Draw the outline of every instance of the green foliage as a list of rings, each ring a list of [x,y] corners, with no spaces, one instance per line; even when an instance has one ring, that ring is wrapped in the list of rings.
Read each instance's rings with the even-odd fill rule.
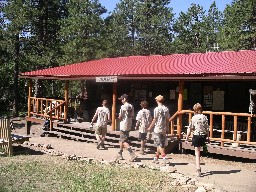
[[[174,25],[174,29],[176,38],[175,39],[174,44],[176,48],[176,52],[180,53],[201,52],[205,51],[204,47],[203,46],[203,41],[207,40],[203,38],[206,36],[205,35],[205,31],[204,29],[205,23],[204,19],[205,15],[205,11],[204,11],[202,6],[194,4],[193,3],[186,13],[181,12],[177,20]]]
[[[170,53],[171,47],[172,37],[172,32],[171,30],[173,18],[172,8],[168,7],[170,1],[166,0],[162,1],[158,0],[156,1],[150,0],[146,1],[134,0],[130,1],[126,0],[121,0],[118,4],[112,15],[106,20],[108,25],[108,34],[109,40],[112,44],[112,48],[110,51],[111,56],[139,55],[161,54],[165,54]]]
[[[59,66],[72,63],[110,57],[138,55],[184,53],[214,51],[248,49],[254,49],[256,45],[256,4],[254,0],[234,0],[231,5],[227,6],[223,14],[218,9],[214,1],[207,13],[200,5],[192,4],[186,12],[180,13],[179,17],[175,19],[172,9],[169,5],[170,0],[120,0],[113,12],[105,19],[101,16],[108,11],[96,0],[7,0],[0,2],[0,90],[1,94],[0,101],[1,110],[8,111],[12,110],[17,114],[18,110],[25,111],[27,103],[27,83],[25,79],[18,79],[18,74],[22,72]],[[63,82],[54,80],[50,81],[34,80],[33,96],[63,98]],[[71,92],[75,95],[79,93],[80,81],[69,86],[73,86]],[[217,50],[212,49],[215,42],[221,47]]]
[[[71,0],[64,5],[67,13],[67,16],[61,20],[61,28],[59,37],[61,41],[61,50],[64,54],[62,58],[61,57],[61,62],[66,64],[80,61],[84,61],[96,59],[100,58],[101,54],[101,32],[104,27],[104,22],[101,16],[107,10],[96,0],[87,1],[75,0]]]
[[[223,25],[221,30],[221,34],[220,38],[222,50],[230,50],[251,49],[255,49],[256,45],[256,4],[254,0],[234,0],[234,2],[225,9],[224,14],[224,18]]]

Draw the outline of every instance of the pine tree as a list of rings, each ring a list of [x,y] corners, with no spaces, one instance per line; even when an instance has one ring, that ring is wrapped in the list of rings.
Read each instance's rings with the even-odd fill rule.
[[[227,6],[225,10],[224,11],[224,19],[223,26],[221,31],[220,44],[223,50],[230,50],[251,49],[255,49],[256,45],[256,4],[254,0],[234,0],[231,5]]]
[[[109,57],[113,57],[133,55],[136,54],[135,49],[136,39],[137,41],[136,32],[136,25],[135,21],[136,13],[136,8],[138,1],[139,0],[121,0],[116,6],[116,7],[111,15],[105,19],[106,31],[106,39],[109,43],[109,46],[107,50],[108,54]]]
[[[18,115],[18,107],[20,95],[18,76],[20,69],[23,63],[22,56],[22,39],[25,35],[28,26],[27,17],[28,16],[26,7],[24,1],[20,0],[7,0],[9,1],[4,1],[1,5],[2,20],[4,28],[2,31],[4,35],[2,39],[3,45],[2,43],[3,48],[6,58],[4,58],[4,66],[6,67],[4,72],[6,76],[3,82],[9,81],[8,84],[3,84],[4,88],[10,91],[4,97],[13,111],[13,115],[16,116]],[[10,71],[15,73],[12,74],[11,75]]]
[[[111,56],[143,55],[158,54],[166,54],[170,52],[171,48],[172,37],[173,37],[171,28],[173,19],[172,9],[168,7],[170,0],[148,0],[144,1],[140,0],[121,0],[111,15],[107,20],[109,38],[112,43]]]
[[[202,6],[194,4],[191,4],[191,6],[186,13],[182,12],[180,14],[174,25],[175,38],[174,45],[177,53],[184,53],[199,52],[203,52],[206,50],[203,46],[203,41],[205,41],[204,37],[205,35],[204,27],[205,25],[204,21],[205,15],[205,11],[204,11]]]
[[[61,21],[61,29],[59,38],[61,42],[61,50],[63,54],[63,58],[61,62],[66,64],[81,61],[85,61],[100,58],[102,51],[101,41],[100,34],[101,36],[101,31],[104,27],[104,22],[100,15],[106,12],[106,8],[102,7],[98,0],[71,0],[65,3],[66,17]]]
[[[219,41],[220,31],[222,27],[223,17],[222,13],[221,13],[218,9],[216,5],[215,0],[211,5],[208,11],[208,13],[205,17],[204,19],[205,25],[205,29],[204,27],[206,37],[204,37],[205,41],[204,42],[204,46],[207,52],[208,51],[218,51],[220,50],[218,45],[221,43]]]
[[[159,54],[167,54],[171,52],[171,45],[173,36],[172,29],[173,19],[174,15],[172,12],[172,8],[168,7],[170,0],[140,0],[138,6],[136,10],[136,17],[137,35],[138,40],[136,48],[138,53],[142,55]]]

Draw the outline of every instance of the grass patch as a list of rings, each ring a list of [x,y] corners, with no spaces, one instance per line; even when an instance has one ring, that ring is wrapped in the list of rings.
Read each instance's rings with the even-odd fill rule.
[[[104,165],[87,164],[80,161],[68,161],[59,157],[55,157],[43,155],[34,156],[30,155],[26,155],[24,156],[0,157],[0,192],[19,191],[19,192],[46,191],[65,191],[69,192],[73,191],[80,192],[91,191],[95,192],[112,191],[110,192],[129,191],[137,191],[141,192],[154,191],[188,191],[181,187],[174,187],[169,184],[173,181],[162,172],[145,169],[139,169],[119,167],[116,166],[112,167]]]

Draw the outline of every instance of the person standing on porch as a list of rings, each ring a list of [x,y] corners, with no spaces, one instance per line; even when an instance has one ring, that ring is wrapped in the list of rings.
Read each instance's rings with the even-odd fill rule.
[[[152,117],[150,111],[147,109],[148,105],[147,101],[141,101],[140,105],[142,109],[139,111],[136,117],[136,128],[134,129],[139,129],[139,140],[141,141],[141,145],[140,154],[144,155],[145,153],[145,146],[147,138],[147,129],[150,125],[152,120]]]
[[[129,142],[129,133],[131,129],[132,125],[132,120],[134,116],[134,110],[133,106],[129,103],[128,102],[128,95],[124,94],[119,98],[118,98],[122,103],[123,104],[121,107],[118,118],[120,119],[120,142],[119,140],[120,147],[120,151],[118,152],[117,159],[123,160],[122,152],[123,154],[123,150],[125,147],[128,151],[131,157],[130,162],[134,161],[137,157],[136,155],[131,148]]]
[[[154,126],[154,137],[153,135],[154,140],[154,144],[156,148],[156,155],[153,160],[153,163],[159,164],[159,156],[161,155],[163,159],[163,164],[165,165],[169,163],[165,153],[165,146],[166,136],[168,128],[170,115],[169,113],[169,109],[165,106],[163,105],[164,99],[165,98],[161,95],[158,95],[155,99],[158,106],[154,109],[154,116],[153,120],[148,129],[148,130],[150,133],[152,129]]]
[[[201,104],[197,103],[193,106],[194,114],[194,115],[191,120],[188,127],[187,132],[186,140],[187,142],[190,135],[192,130],[193,130],[192,146],[193,145],[195,149],[196,162],[197,174],[198,177],[201,177],[200,157],[200,151],[201,147],[205,145],[207,139],[209,143],[209,139],[208,134],[209,129],[208,120],[206,116],[202,114],[202,108]]]
[[[107,135],[107,124],[110,120],[110,112],[108,108],[107,107],[107,100],[103,100],[102,103],[102,107],[98,107],[95,113],[95,114],[92,119],[91,125],[92,127],[93,123],[96,119],[97,117],[97,120],[95,132],[96,137],[97,141],[97,149],[100,149],[101,146],[104,150],[105,148],[104,144],[106,133]]]

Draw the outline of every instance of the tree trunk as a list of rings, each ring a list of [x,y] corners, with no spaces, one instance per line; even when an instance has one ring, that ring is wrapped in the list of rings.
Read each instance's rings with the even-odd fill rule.
[[[16,34],[15,37],[15,60],[14,77],[14,95],[13,108],[12,115],[15,117],[19,116],[18,115],[18,99],[19,93],[18,82],[19,66],[20,49],[20,43],[19,34]]]

